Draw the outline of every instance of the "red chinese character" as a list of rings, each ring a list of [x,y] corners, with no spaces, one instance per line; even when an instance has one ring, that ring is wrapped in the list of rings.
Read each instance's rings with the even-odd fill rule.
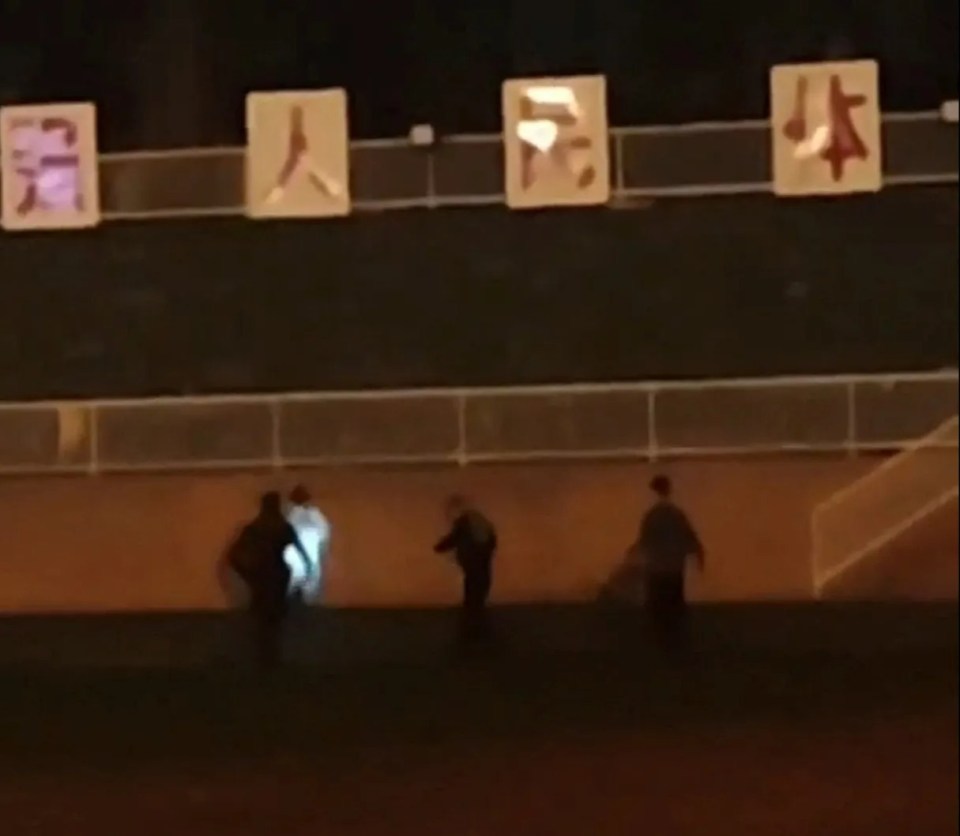
[[[580,121],[574,108],[575,102],[570,91],[571,103],[547,102],[536,100],[532,89],[520,100],[520,120],[518,133],[521,144],[521,183],[524,190],[530,188],[535,180],[535,159],[546,155],[554,167],[560,168],[575,176],[578,189],[585,189],[593,183],[596,177],[596,169],[589,160],[578,172],[574,169],[570,152],[589,151],[592,146],[591,138],[582,135],[567,137],[562,136],[565,129],[580,127]]]
[[[821,158],[830,163],[832,175],[835,183],[843,178],[845,162],[850,159],[866,160],[869,155],[866,145],[857,131],[852,118],[852,110],[865,104],[867,100],[863,94],[844,94],[839,76],[832,74],[830,82],[829,103],[830,125],[830,143],[820,154]]]
[[[783,127],[783,135],[796,145],[804,141],[807,136],[807,100],[809,84],[806,76],[800,76],[797,83],[793,114]]]
[[[280,198],[297,171],[303,169],[308,179],[315,188],[326,196],[334,196],[339,194],[341,190],[336,182],[327,176],[309,155],[308,141],[304,124],[304,114],[302,106],[293,106],[290,111],[290,132],[287,158],[278,176],[275,186],[268,197],[268,202],[274,202]]]
[[[80,178],[80,156],[77,148],[79,131],[75,123],[69,119],[50,117],[41,119],[21,119],[14,121],[11,127],[14,168],[15,172],[24,182],[24,194],[14,210],[23,217],[35,210],[68,210],[83,211],[84,204]]]
[[[869,150],[853,123],[852,112],[855,108],[863,106],[867,100],[865,95],[844,93],[839,75],[833,74],[830,78],[827,107],[828,124],[822,127],[824,134],[821,140],[808,135],[807,104],[809,85],[807,78],[802,75],[798,80],[793,114],[783,127],[784,136],[798,146],[802,143],[811,143],[820,158],[829,163],[833,182],[838,182],[843,178],[846,161],[853,159],[866,160],[869,156]]]

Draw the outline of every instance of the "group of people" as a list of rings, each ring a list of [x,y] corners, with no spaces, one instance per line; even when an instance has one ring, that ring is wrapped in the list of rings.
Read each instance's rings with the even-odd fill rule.
[[[320,595],[323,569],[330,542],[330,525],[324,516],[312,502],[309,491],[300,484],[289,494],[289,505],[286,509],[280,492],[268,492],[261,497],[259,512],[254,519],[242,527],[228,548],[226,556],[227,568],[244,584],[258,660],[263,667],[274,667],[280,660],[283,628],[291,607],[297,603],[309,603]]]
[[[330,545],[330,524],[312,501],[309,492],[302,484],[292,490],[287,507],[278,491],[262,495],[258,515],[241,529],[227,551],[227,565],[245,585],[258,662],[267,668],[280,662],[283,628],[292,605],[317,599],[320,593],[326,556]],[[685,512],[673,501],[671,480],[664,476],[656,476],[650,484],[655,500],[643,518],[636,540],[628,550],[623,566],[611,581],[609,592],[616,596],[618,584],[629,578],[641,587],[653,634],[666,649],[682,649],[687,639],[686,569],[691,560],[702,570],[705,554],[700,538]],[[484,646],[493,638],[487,608],[499,538],[494,524],[462,494],[448,497],[444,510],[449,529],[433,546],[437,554],[451,554],[462,576],[463,587],[458,636],[460,646],[468,650]]]

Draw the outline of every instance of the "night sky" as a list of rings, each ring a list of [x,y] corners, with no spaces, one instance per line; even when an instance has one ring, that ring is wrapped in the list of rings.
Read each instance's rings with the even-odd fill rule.
[[[660,0],[403,0],[372,4],[357,0],[206,0],[0,0],[0,103],[92,99],[100,106],[100,144],[109,150],[241,143],[244,94],[253,89],[347,87],[351,100],[351,134],[356,137],[397,136],[417,121],[429,121],[450,132],[498,131],[500,82],[508,76],[603,72],[609,79],[611,121],[619,125],[765,116],[768,67],[776,62],[869,56],[881,60],[884,110],[930,109],[957,95],[958,7],[956,0],[736,0],[727,3]]]

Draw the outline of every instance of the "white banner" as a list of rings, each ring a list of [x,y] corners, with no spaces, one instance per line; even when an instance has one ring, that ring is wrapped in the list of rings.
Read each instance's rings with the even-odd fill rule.
[[[503,125],[505,149],[505,190],[507,203],[512,209],[606,204],[610,197],[610,170],[605,77],[599,75],[561,78],[515,79],[505,81],[502,90]]]
[[[6,230],[72,229],[96,226],[100,220],[100,206],[96,128],[96,106],[91,103],[69,103],[0,107],[0,177],[2,181],[2,204],[0,208],[0,221]]]
[[[771,124],[774,192],[783,196],[830,195],[879,191],[882,187],[881,119],[879,96],[878,65],[874,60],[775,66],[771,71]]]
[[[247,141],[246,192],[247,215],[252,218],[304,218],[341,216],[349,214],[351,207],[349,187],[349,139],[347,119],[347,96],[343,88],[319,91],[254,92],[248,95],[246,102]]]

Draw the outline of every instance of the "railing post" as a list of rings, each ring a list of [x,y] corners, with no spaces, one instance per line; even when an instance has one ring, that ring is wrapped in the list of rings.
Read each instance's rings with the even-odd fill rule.
[[[847,404],[847,427],[846,431],[847,435],[846,444],[848,456],[852,458],[857,456],[859,452],[859,444],[857,434],[857,411],[856,380],[849,380],[846,386]]]
[[[611,132],[614,139],[615,160],[613,192],[615,197],[621,196],[624,190],[625,184],[623,165],[623,132],[616,130]]]
[[[466,392],[461,390],[457,395],[456,399],[457,409],[458,438],[457,445],[457,462],[459,467],[465,467],[468,462],[467,440],[466,417]]]
[[[656,463],[659,457],[658,452],[658,436],[656,424],[656,408],[655,404],[657,392],[656,388],[651,387],[648,391],[647,400],[648,442],[648,455],[651,463]]]
[[[100,471],[99,454],[99,410],[97,404],[91,404],[88,408],[88,417],[89,425],[88,429],[89,437],[89,446],[88,453],[89,457],[88,468],[88,473],[91,477],[98,475]]]
[[[271,432],[270,453],[272,466],[274,470],[283,470],[284,464],[282,455],[281,434],[280,398],[274,397],[269,400]]]
[[[426,187],[427,207],[434,210],[437,206],[436,179],[435,162],[435,152],[433,148],[430,148],[425,151],[426,157]]]

